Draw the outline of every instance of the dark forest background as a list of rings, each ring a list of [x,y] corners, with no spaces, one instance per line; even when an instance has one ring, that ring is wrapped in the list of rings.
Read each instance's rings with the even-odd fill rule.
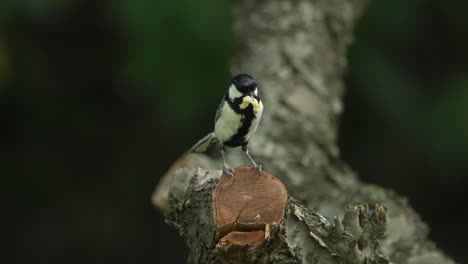
[[[0,4],[0,170],[2,193],[2,221],[7,243],[4,248],[6,263],[185,263],[187,250],[176,233],[164,224],[164,217],[150,204],[150,196],[159,178],[177,157],[211,129],[215,110],[229,79],[229,57],[231,53],[230,2],[223,0],[192,1],[188,0],[170,1],[135,0],[131,1],[61,0],[2,0]],[[349,50],[349,71],[346,78],[345,112],[340,126],[340,144],[343,156],[366,182],[379,184],[403,194],[431,227],[431,239],[459,262],[467,262],[466,239],[468,217],[465,211],[468,166],[468,1],[404,0],[373,0],[357,28],[355,42]],[[266,94],[269,87],[261,87]]]

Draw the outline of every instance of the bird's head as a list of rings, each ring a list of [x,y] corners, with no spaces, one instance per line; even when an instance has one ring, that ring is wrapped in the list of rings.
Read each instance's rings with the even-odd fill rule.
[[[251,76],[247,74],[238,74],[232,78],[231,83],[229,90],[229,97],[232,101],[233,100],[237,98],[242,98],[246,96],[248,96],[254,98],[258,98],[257,85],[255,79]]]
[[[252,105],[255,112],[259,111],[262,108],[259,97],[258,98],[257,84],[255,80],[252,76],[245,74],[239,74],[232,78],[231,83],[229,90],[229,97],[233,102],[237,99],[241,99],[239,106],[240,109],[244,109],[251,105]]]

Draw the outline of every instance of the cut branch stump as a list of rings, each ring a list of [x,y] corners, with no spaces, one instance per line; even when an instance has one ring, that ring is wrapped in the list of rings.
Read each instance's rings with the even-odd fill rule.
[[[234,177],[226,176],[222,177],[221,171],[211,171],[200,169],[177,169],[169,194],[169,209],[167,213],[167,222],[175,228],[185,239],[190,249],[189,263],[277,263],[307,263],[334,264],[345,263],[388,264],[388,260],[378,252],[379,240],[385,233],[387,221],[387,209],[381,205],[370,207],[363,202],[346,206],[342,222],[336,217],[332,223],[321,215],[308,209],[292,197],[288,197],[285,186],[279,180],[266,172],[259,172],[251,166],[243,166],[235,169]]]
[[[286,189],[281,181],[266,172],[261,172],[250,166],[243,166],[235,169],[232,177],[224,177],[217,186],[213,193],[213,208],[214,218],[221,238],[218,245],[222,247],[229,248],[232,246],[241,246],[256,247],[269,237],[270,231],[278,226],[282,221],[287,200],[287,193]]]

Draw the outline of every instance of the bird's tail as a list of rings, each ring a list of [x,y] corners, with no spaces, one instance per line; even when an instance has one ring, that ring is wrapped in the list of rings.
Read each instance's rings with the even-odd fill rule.
[[[197,142],[189,151],[190,152],[197,152],[197,153],[206,151],[210,146],[213,143],[217,141],[217,140],[216,136],[214,132],[212,132]]]

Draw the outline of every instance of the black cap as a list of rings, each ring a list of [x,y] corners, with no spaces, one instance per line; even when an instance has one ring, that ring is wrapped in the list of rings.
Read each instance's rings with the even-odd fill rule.
[[[251,76],[247,74],[238,74],[232,78],[231,83],[235,85],[238,90],[242,92],[245,92],[249,90],[253,90],[257,85],[257,84],[254,78]]]

